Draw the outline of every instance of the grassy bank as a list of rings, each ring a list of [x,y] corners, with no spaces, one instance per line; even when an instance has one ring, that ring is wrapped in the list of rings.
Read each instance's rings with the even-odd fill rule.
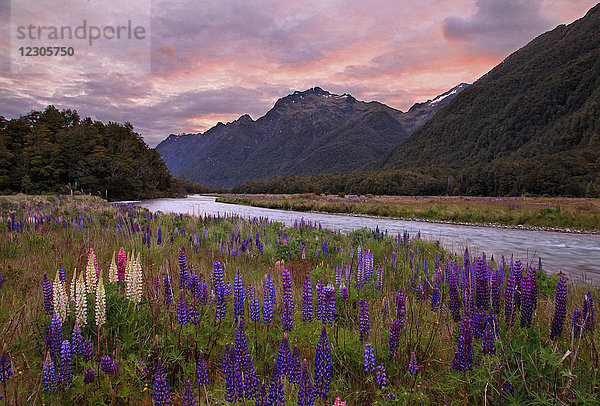
[[[166,385],[173,404],[182,404],[187,380],[198,404],[225,404],[235,399],[251,405],[260,394],[263,381],[269,395],[275,362],[287,374],[275,388],[277,404],[296,405],[301,385],[297,379],[303,359],[313,389],[321,394],[316,404],[332,404],[337,396],[353,405],[593,403],[600,394],[597,340],[598,329],[588,317],[575,332],[570,318],[576,308],[583,309],[585,293],[597,300],[599,291],[591,287],[567,284],[565,301],[555,298],[558,279],[552,269],[539,270],[517,262],[493,262],[470,256],[452,258],[443,248],[410,235],[388,236],[367,229],[343,235],[303,222],[289,228],[267,220],[230,218],[199,218],[182,215],[155,215],[131,206],[107,204],[98,199],[55,197],[34,198],[18,197],[0,201],[0,344],[5,346],[13,375],[0,386],[4,404],[163,404]],[[198,359],[205,359],[209,383],[197,384]],[[74,332],[76,319],[83,340],[93,347],[78,353],[80,340]],[[373,360],[365,368],[365,348],[373,348]],[[0,376],[7,369],[0,356]]]
[[[268,208],[304,211],[318,211],[334,213],[350,213],[354,214],[448,222],[516,226],[554,228],[591,231],[600,231],[600,199],[550,198],[519,197],[513,198],[460,197],[394,196],[350,196],[299,194],[297,195],[225,195],[217,200],[221,202],[243,204]]]

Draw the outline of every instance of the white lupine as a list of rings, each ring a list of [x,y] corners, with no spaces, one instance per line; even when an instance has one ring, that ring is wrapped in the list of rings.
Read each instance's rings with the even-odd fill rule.
[[[76,292],[77,274],[77,270],[78,269],[74,268],[72,279],[69,289],[69,293],[70,293],[69,297],[70,301],[73,305],[75,304]]]
[[[118,271],[115,259],[115,252],[113,252],[113,254],[111,262],[109,269],[109,283],[113,283],[117,282],[118,278]]]
[[[76,301],[75,316],[79,326],[87,325],[87,298],[86,294],[85,283],[81,272],[76,283],[76,289],[75,293]]]
[[[130,261],[128,261],[128,267],[126,281],[127,279],[126,297],[131,301],[137,304],[141,303],[143,278],[142,271],[139,252],[136,260],[133,254]]]
[[[106,298],[104,286],[101,275],[97,285],[96,291],[95,312],[95,321],[98,328],[106,322],[106,304],[105,300]]]
[[[54,280],[53,287],[53,303],[55,312],[60,320],[64,322],[66,319],[68,308],[68,298],[64,286],[61,282],[57,272]]]
[[[97,282],[97,276],[95,262],[96,261],[94,252],[92,247],[90,249],[86,268],[85,279],[85,283],[86,293],[90,294],[94,294]]]

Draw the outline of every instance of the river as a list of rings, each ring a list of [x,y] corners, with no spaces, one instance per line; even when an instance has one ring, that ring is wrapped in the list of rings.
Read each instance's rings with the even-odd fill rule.
[[[420,232],[422,238],[440,242],[448,251],[462,253],[467,246],[472,255],[479,255],[484,251],[488,257],[500,258],[503,254],[508,259],[511,255],[527,264],[537,265],[538,257],[542,257],[543,269],[550,274],[565,273],[573,280],[579,281],[584,280],[596,284],[600,283],[600,235],[577,234],[543,231],[508,229],[492,227],[469,226],[349,215],[278,210],[231,204],[219,203],[211,196],[192,195],[186,198],[174,199],[166,198],[142,201],[139,205],[153,212],[157,211],[201,215],[234,214],[245,218],[264,217],[291,226],[297,220],[303,219],[319,223],[326,228],[345,233],[364,228],[375,229],[376,227],[392,236],[407,231],[413,236]]]

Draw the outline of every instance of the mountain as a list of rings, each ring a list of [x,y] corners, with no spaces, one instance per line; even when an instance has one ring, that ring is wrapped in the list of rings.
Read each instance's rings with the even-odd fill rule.
[[[156,147],[173,175],[183,174],[186,178],[197,182],[227,187],[256,179],[263,179],[276,175],[308,175],[337,172],[351,172],[381,158],[418,128],[428,119],[469,85],[462,84],[430,101],[413,106],[407,114],[378,102],[362,102],[348,94],[336,95],[317,87],[302,91],[297,91],[278,100],[270,111],[255,121],[247,114],[228,124],[219,123],[203,133],[193,134],[170,135]]]
[[[379,170],[389,170],[439,167],[460,170],[461,193],[496,195],[526,193],[583,196],[587,185],[600,182],[600,17],[600,5],[596,5],[582,18],[567,26],[563,25],[541,35],[508,57],[501,63],[453,99],[449,104],[381,161],[369,168]]]

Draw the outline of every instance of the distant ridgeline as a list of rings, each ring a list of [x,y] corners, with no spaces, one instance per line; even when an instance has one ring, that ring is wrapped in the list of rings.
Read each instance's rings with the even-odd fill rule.
[[[418,194],[520,195],[524,194],[598,197],[600,180],[600,5],[596,5],[582,18],[567,26],[562,25],[538,37],[514,53],[460,94],[380,161],[363,167],[368,172],[310,177],[288,177],[252,182],[236,187],[234,191],[257,192],[310,192],[314,187],[331,193]]]
[[[60,111],[49,105],[43,112],[35,111],[10,121],[0,116],[0,193],[68,193],[75,190],[102,196],[112,200],[129,199],[161,196],[170,193],[172,185],[172,178],[159,154],[145,144],[140,135],[134,132],[131,124],[104,123],[87,118],[81,120],[76,111],[66,110]]]

